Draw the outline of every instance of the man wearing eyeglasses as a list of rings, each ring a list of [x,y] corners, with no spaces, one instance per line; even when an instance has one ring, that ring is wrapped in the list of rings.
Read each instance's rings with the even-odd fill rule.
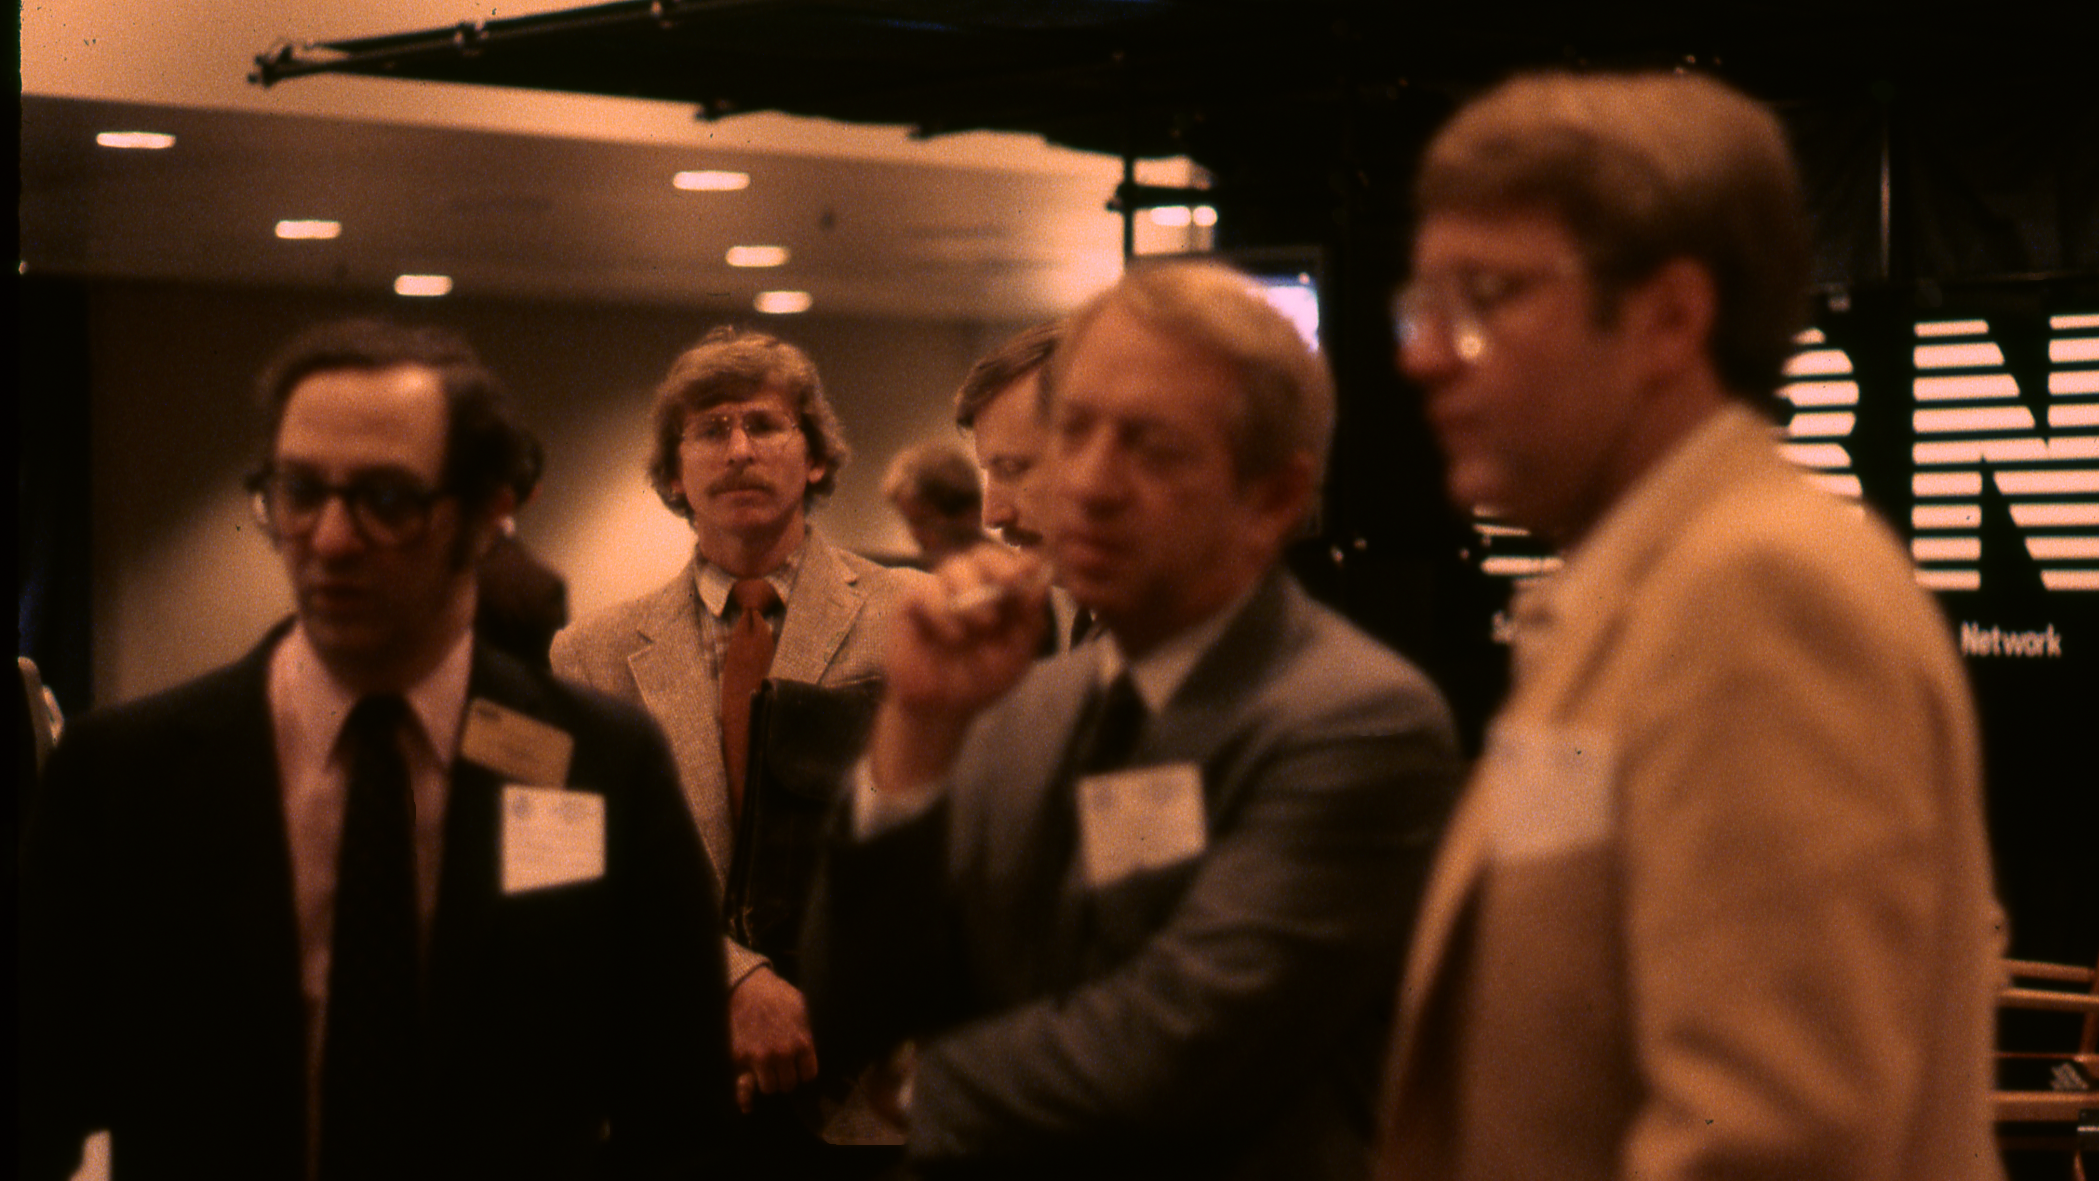
[[[696,537],[692,560],[659,590],[585,618],[558,636],[552,653],[556,672],[646,707],[670,739],[688,804],[701,832],[718,884],[725,886],[736,859],[749,750],[751,694],[765,675],[846,692],[871,686],[879,674],[878,641],[890,612],[919,573],[883,567],[833,546],[809,520],[809,512],[832,491],[850,452],[812,361],[799,348],[766,334],[723,326],[677,358],[655,394],[649,476],[667,508],[688,520]],[[802,995],[782,965],[733,938],[725,938],[731,1045],[749,1132],[759,1153],[811,1150],[784,1098],[793,1094],[808,1122],[820,1118],[805,1085],[817,1080],[819,1061]]]
[[[1405,972],[1380,1177],[1446,1179],[1932,1181],[1999,1176],[1986,1095],[1995,953],[1974,718],[1960,663],[1899,542],[1862,507],[1821,491],[1778,455],[1766,416],[1804,310],[1809,233],[1789,151],[1771,113],[1708,77],[1543,75],[1515,79],[1468,106],[1431,142],[1420,170],[1412,280],[1398,303],[1402,369],[1423,387],[1454,500],[1530,528],[1561,548],[1565,567],[1517,592],[1512,687],[1438,858]]]
[[[244,660],[163,694],[76,721],[53,758],[27,844],[22,972],[22,1176],[66,1177],[91,1129],[109,1129],[116,1178],[630,1177],[690,1174],[721,1150],[731,1112],[714,889],[661,736],[641,711],[559,682],[472,639],[476,560],[492,540],[529,446],[489,372],[450,334],[358,321],[325,325],[294,341],[261,382],[273,420],[266,462],[251,482],[259,522],[286,564],[296,611]]]

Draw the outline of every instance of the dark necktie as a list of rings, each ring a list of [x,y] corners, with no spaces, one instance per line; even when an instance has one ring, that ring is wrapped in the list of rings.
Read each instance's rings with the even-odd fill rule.
[[[774,652],[774,636],[766,615],[780,600],[769,581],[761,578],[736,581],[730,594],[742,610],[731,629],[723,654],[721,677],[721,709],[723,760],[732,815],[740,815],[745,786],[752,698],[766,674]]]
[[[1043,808],[1033,824],[1028,845],[1033,864],[1025,879],[1040,884],[1044,938],[1034,941],[1029,950],[1040,958],[1037,970],[1057,988],[1075,987],[1090,971],[1093,921],[1092,891],[1086,884],[1080,849],[1080,779],[1128,767],[1148,711],[1126,671],[1094,694],[1074,733],[1065,778],[1044,796]]]
[[[1100,696],[1089,733],[1082,743],[1075,765],[1077,775],[1081,777],[1118,769],[1129,761],[1146,717],[1147,710],[1128,673],[1124,672],[1109,682]]]
[[[404,1175],[416,1164],[412,1141],[417,1119],[420,972],[414,834],[414,801],[399,738],[408,707],[398,695],[361,699],[347,720],[341,740],[350,774],[338,864],[321,1081],[320,1179],[330,1181]]]

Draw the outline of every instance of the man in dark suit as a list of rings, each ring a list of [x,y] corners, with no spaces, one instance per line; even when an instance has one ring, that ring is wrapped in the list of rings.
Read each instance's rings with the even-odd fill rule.
[[[65,1177],[90,1130],[108,1128],[115,1177],[318,1178],[477,1176],[572,1178],[690,1176],[712,1151],[731,1109],[714,891],[662,737],[640,712],[554,680],[472,640],[476,563],[509,505],[512,470],[527,446],[488,374],[464,343],[444,334],[356,321],[322,327],[295,342],[263,380],[274,423],[267,463],[252,481],[260,520],[285,561],[297,612],[240,662],[162,694],[77,720],[52,758],[28,843],[21,973],[20,1176]]]
[[[1426,862],[1454,785],[1455,748],[1444,702],[1418,672],[1303,594],[1277,560],[1311,506],[1330,436],[1334,402],[1325,366],[1241,275],[1210,263],[1140,268],[1076,313],[1046,375],[1050,552],[1061,584],[1105,623],[1106,639],[1037,664],[1047,572],[1028,554],[988,546],[939,570],[938,584],[908,599],[887,646],[887,686],[844,839],[830,851],[810,956],[818,1031],[838,1053],[918,1039],[906,1107],[911,1166],[924,1176],[1081,1176],[1358,1177],[1367,1171],[1375,1085],[1393,985]]]

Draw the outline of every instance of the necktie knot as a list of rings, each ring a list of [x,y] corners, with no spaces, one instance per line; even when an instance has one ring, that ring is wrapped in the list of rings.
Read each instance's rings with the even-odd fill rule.
[[[360,699],[354,706],[344,724],[341,741],[348,770],[354,781],[360,774],[391,774],[390,770],[379,770],[391,762],[400,760],[400,733],[409,711],[404,698],[391,694],[375,694]]]
[[[762,578],[740,579],[732,585],[730,593],[732,600],[737,603],[746,617],[754,615],[761,617],[779,604],[779,596],[769,580]]]

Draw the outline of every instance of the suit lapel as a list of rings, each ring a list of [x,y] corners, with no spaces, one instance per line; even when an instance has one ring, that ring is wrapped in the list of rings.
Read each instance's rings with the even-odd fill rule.
[[[695,821],[719,880],[727,874],[733,846],[720,751],[718,683],[706,674],[694,566],[690,561],[676,577],[653,595],[639,627],[628,663],[645,709],[656,719],[669,744]]]
[[[1185,682],[1147,728],[1133,761],[1141,764],[1194,763],[1203,767],[1207,814],[1214,816],[1238,787],[1237,781],[1225,783],[1214,772],[1210,762],[1255,700],[1290,644],[1296,642],[1301,605],[1294,585],[1281,572],[1271,573],[1256,590],[1236,618],[1198,661]]]
[[[223,761],[217,768],[225,785],[225,831],[212,834],[218,848],[243,853],[254,850],[254,888],[247,899],[227,899],[230,906],[252,909],[257,931],[268,933],[268,944],[256,947],[257,961],[272,972],[282,972],[293,996],[301,995],[301,953],[293,862],[267,685],[270,656],[289,629],[288,622],[274,629],[233,671],[224,716],[229,727]],[[297,1040],[303,1045],[303,1028]]]
[[[812,525],[804,544],[804,554],[787,607],[770,671],[771,676],[814,684],[820,683],[835,654],[842,645],[860,611],[865,595],[854,573]]]

